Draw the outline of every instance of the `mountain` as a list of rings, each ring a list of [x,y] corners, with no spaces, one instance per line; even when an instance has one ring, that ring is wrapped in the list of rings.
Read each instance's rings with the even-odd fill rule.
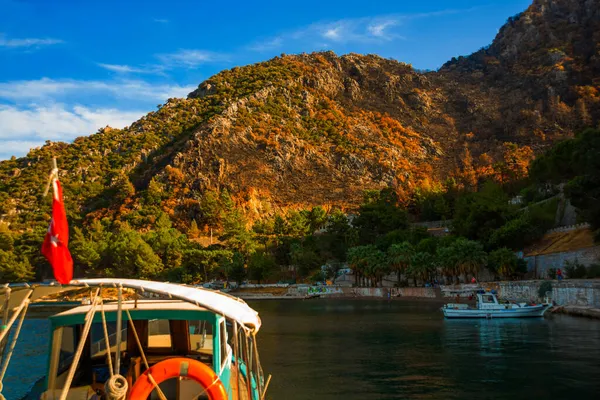
[[[332,52],[280,56],[268,61],[224,71],[205,81],[185,99],[169,99],[163,106],[124,129],[105,128],[90,136],[77,138],[72,144],[50,142],[23,157],[0,162],[0,212],[16,231],[47,223],[47,210],[41,197],[52,157],[58,157],[70,218],[80,223],[115,215],[142,227],[149,216],[145,205],[157,202],[179,227],[186,227],[203,212],[202,199],[206,193],[228,192],[252,219],[283,209],[321,205],[353,208],[361,201],[364,190],[393,187],[405,202],[418,191],[440,190],[448,178],[455,178],[459,185],[473,185],[479,177],[500,173],[518,177],[534,152],[538,152],[586,126],[597,124],[600,118],[600,0],[536,0],[526,11],[508,20],[491,45],[471,55],[449,61],[437,72],[418,72],[409,65],[374,55],[336,55]]]

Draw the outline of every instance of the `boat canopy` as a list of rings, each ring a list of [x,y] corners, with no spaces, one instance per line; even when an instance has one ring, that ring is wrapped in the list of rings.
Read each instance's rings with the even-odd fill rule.
[[[235,321],[246,328],[256,332],[260,329],[261,321],[257,312],[250,307],[243,300],[218,291],[172,283],[131,279],[109,278],[100,278],[96,279],[83,279],[73,280],[67,285],[26,284],[18,289],[33,289],[33,293],[31,297],[32,301],[42,296],[36,294],[38,288],[45,294],[64,292],[83,287],[102,287],[135,289],[144,292],[150,292],[191,303]],[[13,290],[18,288],[10,285]],[[13,295],[18,294],[13,291]]]

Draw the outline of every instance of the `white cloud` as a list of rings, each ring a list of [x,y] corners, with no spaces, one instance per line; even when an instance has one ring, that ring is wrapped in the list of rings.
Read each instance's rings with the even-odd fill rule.
[[[102,63],[98,63],[97,65],[107,70],[119,73],[126,74],[132,73],[147,74],[153,74],[164,75],[163,68],[159,66],[141,67],[133,67],[128,65],[108,64]]]
[[[170,21],[167,19],[158,18],[154,18],[153,21],[157,23],[164,24],[168,24]]]
[[[388,21],[384,21],[376,23],[374,23],[368,26],[367,29],[370,34],[375,37],[387,38],[389,37],[386,31],[387,28],[395,25],[399,22],[392,20]]]
[[[56,80],[48,78],[43,78],[38,80],[31,80],[0,82],[0,97],[12,101],[64,98],[68,96],[107,93],[118,98],[145,100],[157,100],[164,101],[169,98],[176,97],[184,97],[197,86],[189,86],[154,84],[139,80],[124,80],[112,81],[74,80],[68,79]]]
[[[267,51],[284,45],[299,44],[304,48],[308,47],[313,49],[321,47],[324,39],[335,44],[341,44],[356,43],[373,45],[398,40],[405,40],[406,38],[398,33],[398,28],[405,22],[411,20],[436,17],[438,16],[463,12],[469,12],[477,8],[459,10],[450,9],[418,14],[394,14],[343,19],[332,21],[322,21],[291,31],[285,32],[257,44],[248,46],[248,50],[261,51]]]
[[[179,67],[190,68],[195,68],[203,64],[222,61],[227,61],[228,57],[224,54],[201,50],[191,49],[181,49],[176,52],[165,54],[158,54],[156,56],[166,68],[174,68]]]
[[[58,44],[63,43],[63,41],[58,39],[50,38],[35,38],[9,39],[4,35],[0,33],[0,47],[15,48],[27,48],[44,46]]]
[[[327,30],[321,35],[326,38],[336,41],[340,39],[340,31],[342,30],[342,26],[337,26],[339,27],[325,29]]]
[[[388,41],[395,39],[405,39],[401,35],[389,31],[389,28],[400,24],[404,17],[400,16],[388,16],[384,17],[370,17],[340,20],[333,22],[312,24],[308,29],[302,30],[301,36],[310,37],[317,33],[321,38],[340,43],[374,43]]]
[[[0,159],[6,159],[13,155],[24,156],[31,148],[43,145],[46,140],[61,141],[70,141],[79,136],[90,135],[106,125],[117,128],[125,127],[144,115],[146,111],[123,111],[107,108],[92,109],[81,106],[68,107],[62,104],[43,105],[33,105],[25,107],[20,107],[9,105],[0,105]]]
[[[273,50],[282,46],[283,42],[283,37],[275,37],[264,41],[256,42],[246,48],[252,51],[262,52],[266,51]]]

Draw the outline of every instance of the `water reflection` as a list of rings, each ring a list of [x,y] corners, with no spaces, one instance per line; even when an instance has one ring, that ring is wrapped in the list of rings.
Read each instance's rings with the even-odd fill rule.
[[[250,304],[259,311],[264,324],[258,341],[264,370],[274,375],[269,390],[269,399],[301,400],[340,399],[466,399],[471,398],[494,399],[596,399],[600,388],[600,321],[557,316],[545,319],[444,320],[437,304],[418,302],[366,300],[335,300],[315,299],[304,301],[254,301]],[[6,387],[14,393],[34,379],[33,375],[43,373],[47,348],[47,321],[27,321],[22,334],[26,333],[27,341],[17,348],[19,357],[16,369],[9,368]]]
[[[301,302],[257,302],[252,304],[260,311],[264,323],[260,338],[262,361],[265,369],[274,374],[270,390],[272,399],[465,399],[471,397],[500,399],[563,398],[595,398],[600,386],[595,378],[600,372],[600,322],[571,318],[495,320],[444,320],[436,304],[358,300],[315,300]]]

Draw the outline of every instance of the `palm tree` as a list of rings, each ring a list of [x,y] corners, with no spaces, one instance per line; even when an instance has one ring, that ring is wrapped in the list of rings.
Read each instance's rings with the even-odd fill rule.
[[[458,259],[458,255],[456,254],[456,250],[452,245],[447,247],[441,247],[437,249],[435,260],[436,265],[440,268],[443,275],[451,281],[456,277],[458,281],[458,273],[457,269]]]
[[[359,246],[351,248],[348,251],[347,259],[355,274],[355,281],[356,285],[365,284],[367,279],[369,280],[371,285],[375,285],[382,280],[383,276],[389,271],[386,254],[382,252],[373,245],[369,245],[367,246]]]
[[[482,245],[479,242],[465,239],[459,239],[451,246],[455,249],[457,256],[457,263],[458,271],[466,276],[469,274],[476,277],[480,269],[487,264],[487,254],[484,250]]]
[[[408,270],[409,274],[413,277],[415,286],[416,287],[416,282],[417,278],[424,282],[430,280],[431,276],[435,271],[435,263],[434,257],[432,254],[425,252],[416,252],[411,261],[411,264]]]
[[[398,244],[394,244],[389,247],[387,252],[389,264],[392,270],[394,270],[397,274],[397,281],[400,285],[401,274],[407,269],[410,264],[412,258],[415,253],[414,248],[409,242],[405,241]]]
[[[503,277],[508,279],[515,275],[516,268],[517,270],[518,259],[514,252],[507,248],[501,248],[491,252],[489,255],[489,262],[492,269]]]

